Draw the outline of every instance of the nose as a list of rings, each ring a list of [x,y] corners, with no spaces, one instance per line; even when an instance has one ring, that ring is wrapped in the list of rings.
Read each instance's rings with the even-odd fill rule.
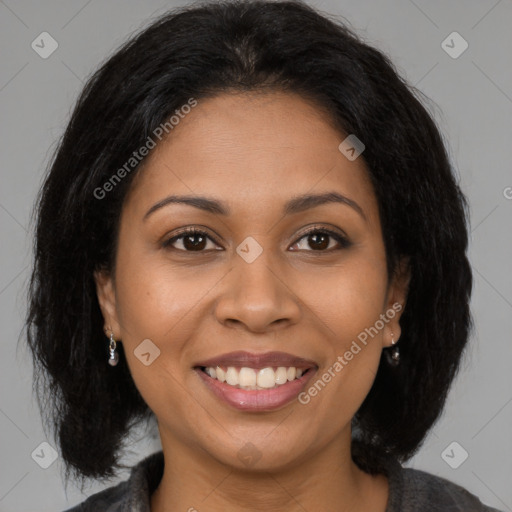
[[[227,327],[235,327],[255,333],[270,332],[296,323],[300,320],[301,312],[300,301],[293,291],[291,282],[287,282],[286,272],[281,268],[264,252],[256,259],[249,264],[237,254],[233,258],[234,266],[226,277],[221,294],[216,303],[215,314],[218,321]]]

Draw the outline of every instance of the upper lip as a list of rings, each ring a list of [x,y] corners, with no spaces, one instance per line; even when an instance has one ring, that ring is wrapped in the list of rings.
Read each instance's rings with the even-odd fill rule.
[[[245,351],[236,351],[217,356],[200,362],[194,365],[196,367],[207,367],[224,366],[245,367],[260,368],[276,366],[304,368],[302,369],[317,367],[316,362],[287,353],[275,351],[262,353],[252,353]]]

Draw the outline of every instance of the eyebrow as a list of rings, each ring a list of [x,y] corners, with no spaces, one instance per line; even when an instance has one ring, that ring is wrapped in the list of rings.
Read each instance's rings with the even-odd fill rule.
[[[302,212],[321,205],[329,203],[339,203],[347,205],[357,212],[364,220],[367,220],[364,212],[357,202],[337,192],[327,192],[319,194],[305,194],[291,198],[283,207],[283,215],[290,215]],[[144,222],[153,212],[170,204],[185,204],[213,214],[227,216],[231,214],[230,208],[221,202],[214,199],[202,196],[171,195],[161,200],[152,206],[146,213],[143,218]]]

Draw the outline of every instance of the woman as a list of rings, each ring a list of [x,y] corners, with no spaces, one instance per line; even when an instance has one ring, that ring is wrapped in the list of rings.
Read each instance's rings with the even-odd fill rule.
[[[423,106],[383,54],[360,41],[350,30],[299,2],[211,2],[166,14],[118,50],[90,79],[80,97],[42,189],[37,208],[36,257],[31,283],[27,329],[41,390],[39,398],[48,421],[54,425],[68,476],[102,478],[114,475],[130,428],[137,422],[156,417],[163,449],[134,466],[130,479],[91,497],[72,511],[317,510],[356,511],[493,510],[453,482],[402,466],[416,451],[441,412],[471,329],[469,303],[473,278],[467,258],[466,202],[455,180],[439,132]]]

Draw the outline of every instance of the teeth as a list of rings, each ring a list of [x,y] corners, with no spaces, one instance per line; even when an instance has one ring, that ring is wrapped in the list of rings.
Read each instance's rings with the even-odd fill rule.
[[[227,369],[226,376],[226,382],[227,384],[235,386],[235,385],[239,384],[239,382],[238,373],[234,367],[230,367]]]
[[[213,378],[217,378],[220,382],[225,382],[226,378],[226,373],[222,368],[218,367],[214,370],[212,367],[211,371],[216,372],[216,376],[214,375],[209,375],[212,376]]]
[[[273,368],[264,368],[259,370],[257,376],[257,386],[261,388],[267,389],[272,388],[276,386],[275,372],[274,372]],[[254,372],[256,370],[251,370]]]
[[[275,383],[279,385],[283,384],[287,382],[287,369],[284,367],[278,367],[276,371],[275,372]]]
[[[229,367],[225,370],[218,366],[216,367],[208,367],[204,370],[210,377],[226,383],[232,386],[248,390],[269,389],[274,388],[301,377],[303,373],[303,369],[292,367],[279,367],[275,368],[269,367],[263,368],[259,370],[247,367],[235,368],[237,367]]]
[[[238,384],[242,387],[256,386],[258,379],[257,375],[254,369],[245,367],[240,369],[238,376],[238,382],[235,382],[234,385]],[[236,369],[232,368],[231,369],[236,373]],[[257,384],[260,385],[262,384]]]

